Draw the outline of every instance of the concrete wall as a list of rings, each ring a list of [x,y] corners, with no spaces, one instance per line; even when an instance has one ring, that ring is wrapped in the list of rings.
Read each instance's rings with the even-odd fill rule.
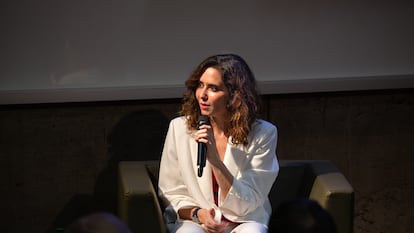
[[[176,116],[180,103],[179,99],[168,100],[29,105],[0,106],[0,168],[1,196],[0,229],[5,233],[55,232],[57,227],[63,227],[81,214],[96,210],[115,211],[116,179],[116,163],[121,160],[141,160],[159,158],[164,136],[169,120]],[[355,233],[369,232],[400,233],[414,231],[413,214],[410,208],[414,203],[414,174],[411,170],[414,165],[414,146],[412,142],[414,135],[414,90],[329,93],[272,95],[264,96],[264,108],[262,116],[277,125],[279,130],[278,155],[280,159],[328,159],[334,161],[356,190],[355,220]]]

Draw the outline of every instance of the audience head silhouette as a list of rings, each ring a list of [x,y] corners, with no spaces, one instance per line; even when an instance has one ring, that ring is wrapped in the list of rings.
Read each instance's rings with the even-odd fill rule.
[[[324,209],[315,201],[307,199],[297,199],[281,203],[276,209],[273,215],[272,221],[269,226],[273,232],[290,233],[337,233],[336,225],[331,215]]]
[[[103,212],[101,213],[96,213],[90,214],[80,218],[75,221],[65,229],[64,233],[131,233],[129,229],[119,218],[112,214]]]

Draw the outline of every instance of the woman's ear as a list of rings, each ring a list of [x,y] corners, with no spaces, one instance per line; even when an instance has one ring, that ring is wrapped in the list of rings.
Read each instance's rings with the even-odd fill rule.
[[[241,105],[241,100],[240,95],[239,93],[235,93],[233,96],[233,98],[231,102],[231,105],[233,109],[238,109]]]

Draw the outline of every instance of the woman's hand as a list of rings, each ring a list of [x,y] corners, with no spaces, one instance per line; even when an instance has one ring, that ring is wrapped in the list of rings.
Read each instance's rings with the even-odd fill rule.
[[[219,159],[218,155],[214,138],[212,130],[212,127],[209,125],[201,125],[199,130],[195,133],[195,140],[198,142],[205,143],[207,147],[207,154],[206,156],[210,163],[215,164],[219,163],[220,161],[220,157]]]
[[[212,128],[210,125],[202,125],[199,130],[196,131],[195,136],[195,141],[205,143],[207,146],[207,151],[206,155],[207,159],[212,166],[211,167],[221,191],[220,192],[222,199],[224,200],[228,193],[232,185],[234,177],[233,176],[222,161],[217,151],[216,142]],[[224,158],[224,150],[223,153],[223,160]],[[227,138],[225,142],[227,144]]]
[[[219,223],[214,220],[215,212],[213,208],[209,210],[205,209],[200,209],[198,213],[198,216],[200,221],[203,225],[204,229],[209,233],[224,233],[227,226],[227,223]]]

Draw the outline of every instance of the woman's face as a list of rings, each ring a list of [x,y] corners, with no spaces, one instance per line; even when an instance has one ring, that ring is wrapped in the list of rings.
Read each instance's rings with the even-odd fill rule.
[[[206,69],[204,73],[201,75],[198,86],[195,93],[202,115],[206,115],[210,117],[215,118],[219,117],[222,119],[227,116],[228,112],[226,106],[228,102],[229,97],[229,93],[227,88],[222,80],[222,75],[220,71],[215,68],[210,67]]]

